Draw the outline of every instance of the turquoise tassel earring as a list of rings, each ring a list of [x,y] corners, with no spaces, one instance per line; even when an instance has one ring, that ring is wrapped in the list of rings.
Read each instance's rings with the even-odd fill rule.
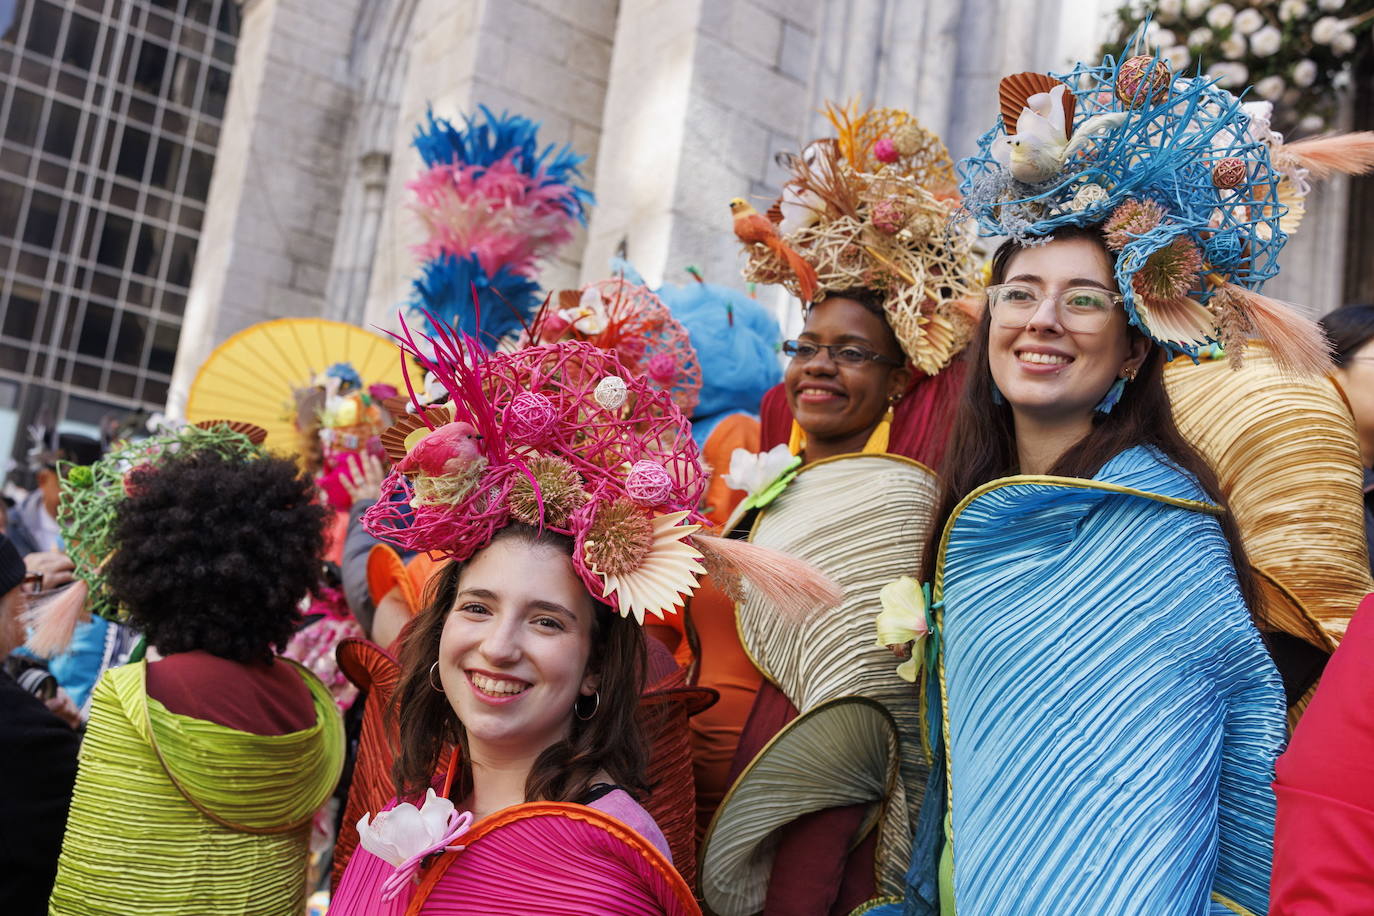
[[[1125,377],[1118,377],[1101,400],[1095,407],[1095,411],[1106,415],[1111,413],[1113,409],[1119,402],[1125,389],[1126,381]]]
[[[1006,403],[1004,397],[994,381],[991,381],[991,396],[992,402],[996,405],[1002,405]]]

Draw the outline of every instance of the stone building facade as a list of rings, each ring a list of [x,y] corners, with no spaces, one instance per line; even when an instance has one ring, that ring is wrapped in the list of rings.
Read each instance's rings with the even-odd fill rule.
[[[421,168],[409,140],[427,107],[449,118],[484,104],[541,120],[543,141],[569,144],[589,157],[584,171],[598,199],[587,228],[541,274],[544,287],[557,288],[597,278],[620,243],[651,282],[685,280],[682,268],[692,263],[714,281],[733,282],[741,259],[725,205],[732,196],[771,198],[783,177],[773,157],[827,131],[820,108],[828,98],[904,107],[944,137],[955,157],[970,151],[993,115],[999,76],[1019,70],[1056,68],[1096,51],[1111,0],[327,0],[245,0],[233,84],[174,376],[170,408],[177,410],[198,367],[215,344],[248,324],[283,315],[321,315],[356,323],[394,326],[418,265],[410,249],[418,234],[405,185]],[[1268,290],[1323,312],[1338,304],[1343,263],[1344,181],[1319,190],[1301,235],[1285,250],[1285,274]]]

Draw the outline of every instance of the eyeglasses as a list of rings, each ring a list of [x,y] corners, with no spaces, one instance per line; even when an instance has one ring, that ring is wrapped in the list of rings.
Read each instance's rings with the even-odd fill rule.
[[[905,366],[904,362],[855,344],[833,345],[824,345],[808,341],[788,340],[782,343],[782,352],[791,359],[806,362],[816,357],[822,349],[826,350],[831,360],[839,366],[856,367],[868,362],[897,367]]]
[[[24,594],[31,595],[38,595],[42,590],[44,577],[42,573],[36,572],[27,572],[21,583]]]
[[[1119,294],[1095,287],[1077,287],[1064,290],[1055,300],[1059,322],[1068,331],[1082,333],[1096,332],[1104,327],[1114,308],[1124,303],[1124,298]],[[1005,283],[987,287],[988,305],[999,326],[1010,329],[1024,328],[1048,296],[1037,287],[1018,283]]]

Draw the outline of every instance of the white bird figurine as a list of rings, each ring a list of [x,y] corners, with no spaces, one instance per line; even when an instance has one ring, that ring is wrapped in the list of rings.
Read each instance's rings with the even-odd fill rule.
[[[1066,105],[1067,84],[1044,77],[1055,85],[1046,90],[1024,95],[1014,132],[998,139],[991,149],[993,157],[1010,172],[1016,180],[1026,184],[1039,184],[1047,181],[1059,174],[1068,158],[1092,140],[1118,127],[1126,120],[1126,112],[1101,114],[1088,118],[1069,138],[1068,129],[1072,122],[1072,96]],[[1005,122],[1007,109],[1006,93],[1021,87],[1014,83],[1009,88],[1008,81],[1023,80],[1033,74],[1018,74],[1003,80],[1003,116]]]

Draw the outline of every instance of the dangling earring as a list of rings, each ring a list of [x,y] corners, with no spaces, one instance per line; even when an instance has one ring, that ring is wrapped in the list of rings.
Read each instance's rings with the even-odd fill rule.
[[[599,689],[593,692],[593,707],[590,713],[583,715],[580,706],[584,696],[580,696],[574,705],[574,712],[577,718],[582,721],[590,721],[596,714],[599,708]]]
[[[431,667],[429,671],[428,678],[430,686],[437,692],[442,694],[444,691],[442,684],[436,684],[435,679],[435,675],[437,672],[438,661],[436,660]]]
[[[1000,390],[994,381],[990,380],[992,402],[996,405],[1005,405],[1005,399]]]
[[[1126,376],[1118,377],[1101,400],[1095,407],[1095,411],[1107,416],[1119,402],[1124,392],[1125,387],[1128,380]]]
[[[862,450],[863,454],[877,454],[886,453],[890,447],[891,428],[895,413],[895,406],[900,400],[900,395],[894,395],[889,398],[888,407],[883,417],[870,435]]]

